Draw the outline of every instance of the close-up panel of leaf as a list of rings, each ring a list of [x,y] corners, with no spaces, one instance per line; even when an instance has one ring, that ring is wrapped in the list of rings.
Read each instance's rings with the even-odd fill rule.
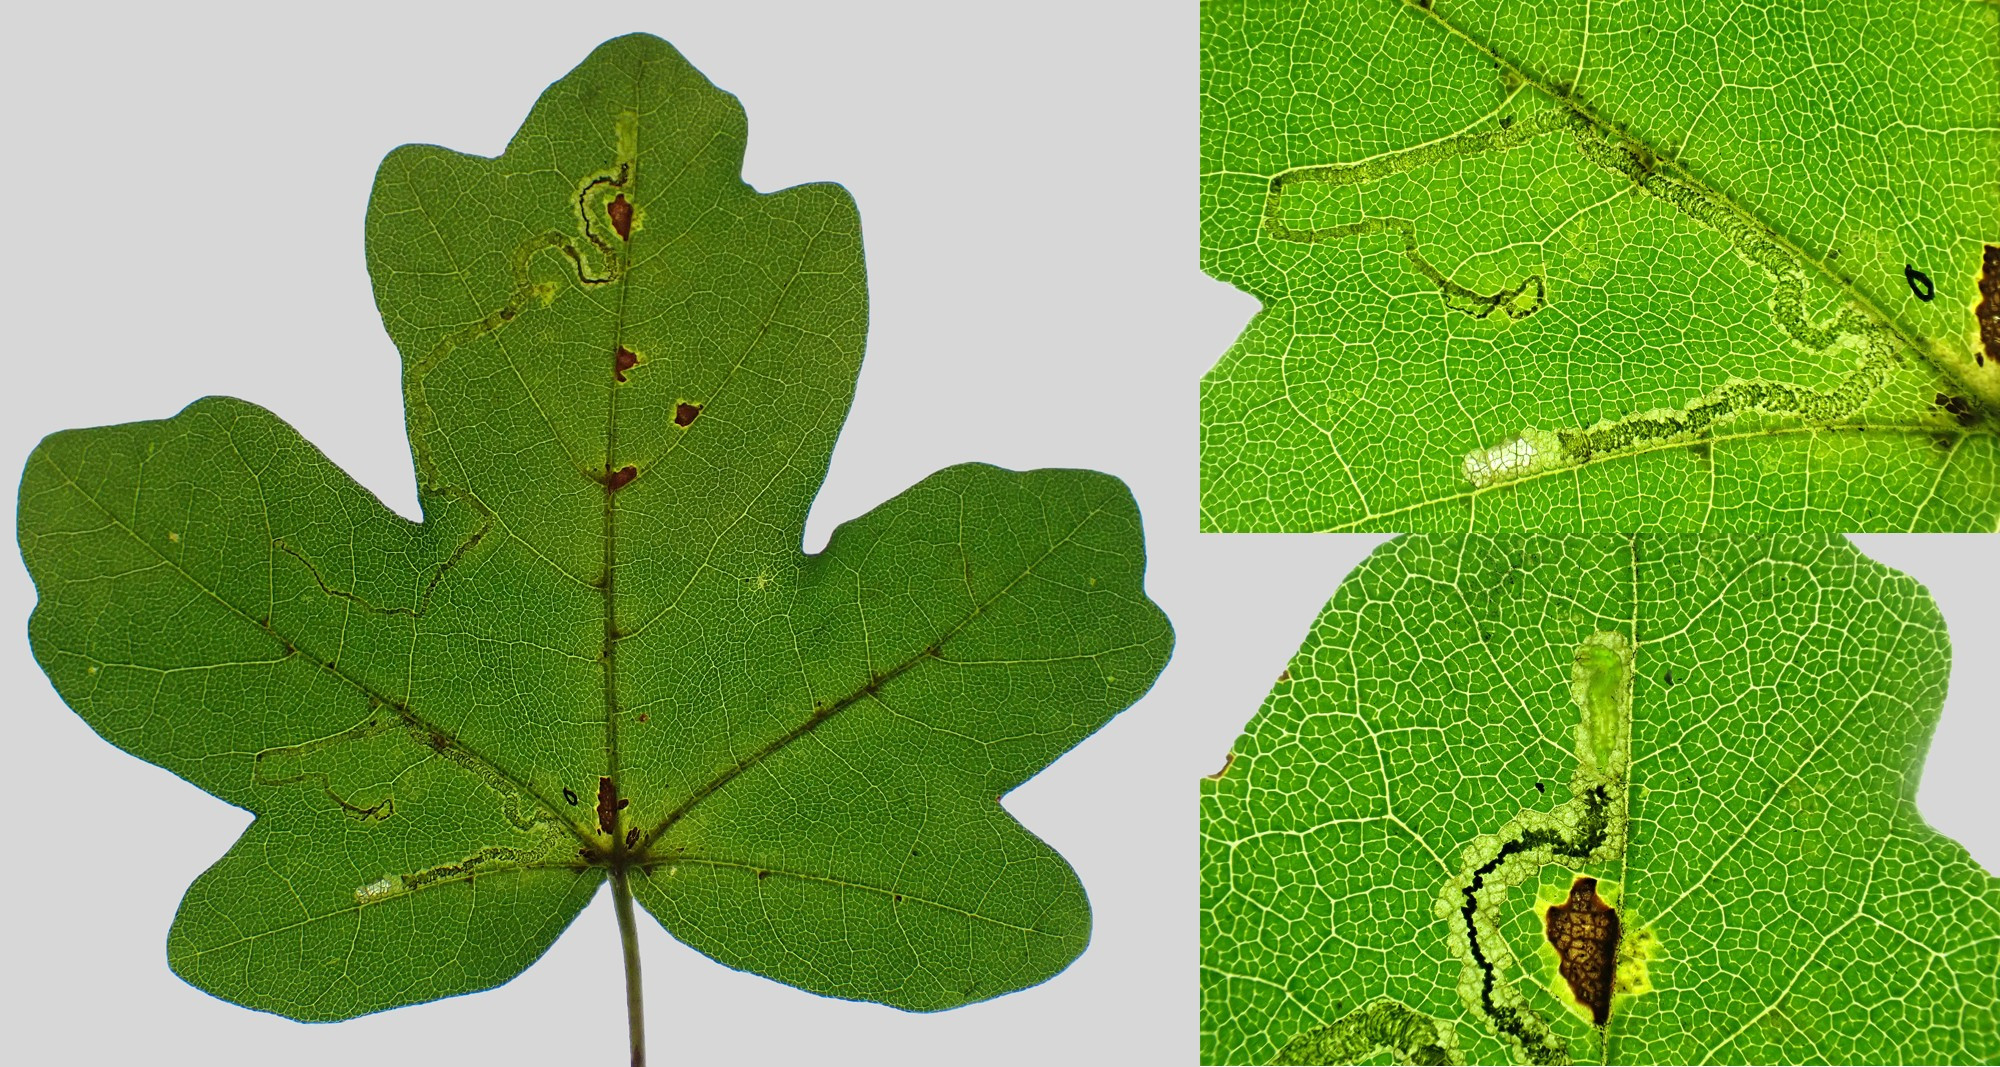
[[[1526,6],[1494,0],[1362,0],[1352,3],[1213,0],[1202,9],[1201,266],[1257,299],[1262,307],[1201,384],[1202,528],[1238,532],[1363,530],[1992,531],[2000,520],[2000,8],[1988,3],[1715,4],[1570,0]]]
[[[801,537],[855,391],[868,315],[858,215],[845,189],[825,183],[760,194],[742,181],[745,112],[657,37],[612,39],[546,92],[498,158],[406,145],[381,163],[367,210],[367,270],[384,323],[403,357],[403,396],[423,521],[401,519],[276,416],[246,401],[210,396],[167,419],[53,434],[27,460],[18,511],[20,545],[40,598],[29,627],[36,657],[65,701],[111,743],[257,815],[240,840],[189,889],[166,940],[166,962],[190,983],[233,1002],[298,1019],[333,1020],[500,985],[539,958],[606,882],[623,933],[635,1063],[640,1044],[634,900],[678,938],[719,962],[821,994],[928,1013],[1042,983],[1084,951],[1092,921],[1081,883],[1066,861],[1001,808],[1000,799],[1145,693],[1168,660],[1173,633],[1146,593],[1139,512],[1121,481],[1092,471],[949,466],[834,532],[823,552],[803,553]]]
[[[2000,1058],[2000,881],[1917,812],[1917,782],[1943,703],[1951,652],[1942,616],[1923,587],[1831,536],[1415,536],[1388,543],[1342,584],[1219,772],[1202,781],[1202,1061],[1214,1063],[1502,1062],[1763,1063],[1992,1062]]]

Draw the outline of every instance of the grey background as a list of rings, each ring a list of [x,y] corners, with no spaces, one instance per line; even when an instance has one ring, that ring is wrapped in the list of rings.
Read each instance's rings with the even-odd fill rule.
[[[1254,302],[1197,271],[1197,5],[1066,1],[986,7],[927,4],[329,4],[323,17],[274,6],[131,10],[99,5],[17,5],[0,26],[1,200],[7,207],[0,470],[16,471],[41,435],[62,428],[167,416],[202,394],[230,393],[272,408],[400,513],[416,514],[393,349],[378,325],[362,257],[362,215],[376,162],[409,140],[497,154],[539,93],[607,37],[638,28],[666,37],[749,110],[747,179],[761,190],[836,179],[859,200],[867,242],[873,326],[857,399],[805,538],[817,550],[834,527],[950,462],[1097,467],[1127,479],[1148,521],[1149,589],[1176,622],[1177,653],[1153,694],[1005,801],[1079,869],[1097,911],[1093,946],[1071,969],[1039,988],[934,1017],[821,999],[710,963],[641,920],[655,1062],[1194,1062],[1197,1006],[1196,776],[1214,770],[1339,579],[1381,538],[1203,536],[1196,533],[1196,382],[1254,311]],[[19,1063],[343,1064],[459,1060],[580,1065],[623,1062],[622,998],[613,915],[601,895],[542,961],[500,990],[330,1026],[304,1026],[230,1006],[184,985],[165,968],[164,937],[183,889],[238,835],[250,816],[104,744],[54,696],[21,638],[34,593],[14,552],[0,553],[0,777],[13,811],[0,883],[0,1051]],[[1960,648],[1947,709],[1918,798],[1927,817],[2000,870],[2000,790],[1990,760],[2000,736],[2000,608],[1994,537],[1864,538],[1865,549],[1932,586]]]

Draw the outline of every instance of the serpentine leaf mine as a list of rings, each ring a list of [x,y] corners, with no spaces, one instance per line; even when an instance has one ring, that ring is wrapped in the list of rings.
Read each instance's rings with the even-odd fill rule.
[[[1527,19],[1504,2],[1311,1],[1203,6],[1203,269],[1257,297],[1263,308],[1203,381],[1202,525],[1215,531],[1451,530],[1993,530],[2000,521],[2000,305],[1979,252],[2000,238],[2000,204],[1985,160],[2000,158],[2000,69],[1991,61],[2000,8],[1895,0],[1887,10],[1844,0],[1806,9],[1549,2]]]
[[[1950,651],[1937,609],[1917,584],[1864,558],[1840,535],[1599,535],[1529,536],[1432,535],[1390,541],[1342,583],[1218,774],[1202,778],[1202,1053],[1206,1063],[1684,1063],[1987,1062],[2000,1056],[2000,881],[1925,823],[1914,805],[1916,780],[1943,698]]]

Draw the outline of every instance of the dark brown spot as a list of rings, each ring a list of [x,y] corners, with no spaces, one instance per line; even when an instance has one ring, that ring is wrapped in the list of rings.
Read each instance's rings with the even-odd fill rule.
[[[626,848],[630,849],[636,844],[640,836],[640,831],[638,827],[632,827],[627,833],[624,842]]]
[[[1221,768],[1217,771],[1210,775],[1206,776],[1209,780],[1219,780],[1226,774],[1233,762],[1236,754],[1232,751],[1226,755],[1224,763]]]
[[[1959,439],[1958,435],[1946,433],[1932,434],[1931,440],[1933,447],[1942,452],[1949,453],[1953,451]]]
[[[562,791],[564,797],[568,804],[574,806],[579,803],[578,796],[569,787],[564,787]]]
[[[1913,293],[1920,301],[1929,302],[1935,298],[1935,287],[1933,281],[1927,274],[1911,265],[1906,263],[1905,277]]]
[[[431,730],[426,737],[426,744],[435,751],[442,753],[451,747],[450,739],[440,732]]]
[[[633,207],[620,192],[606,207],[606,211],[616,231],[621,239],[629,240],[633,215]]]
[[[1978,414],[1967,399],[1961,396],[1940,393],[1935,395],[1934,403],[1939,409],[1952,416],[1960,426],[1969,427],[1978,422]]]
[[[1560,972],[1577,1001],[1591,1011],[1594,1023],[1601,1028],[1608,1023],[1620,932],[1618,913],[1597,895],[1597,878],[1583,877],[1573,882],[1567,903],[1550,907],[1547,913],[1545,935],[1558,954]]]
[[[1975,309],[1975,317],[1979,326],[1982,351],[1978,356],[1979,365],[1983,367],[1988,360],[2000,360],[2000,246],[1985,245],[1983,254],[1982,271],[1977,285],[1982,298]]]
[[[690,425],[700,413],[701,405],[684,402],[680,402],[677,406],[674,418],[676,425],[684,428]]]
[[[597,853],[591,848],[586,847],[579,849],[578,855],[586,861],[593,863],[597,862],[599,858]]]
[[[612,834],[616,832],[617,813],[630,804],[629,799],[618,799],[614,782],[609,777],[600,777],[598,791],[597,812],[600,829],[603,833]]]
[[[637,717],[638,722],[644,723],[649,721],[649,714],[641,712]]]
[[[1538,794],[1545,793],[1545,783],[1542,781],[1538,781],[1534,784]]]
[[[896,894],[894,897],[895,903],[900,903],[904,901],[904,896],[900,894]]]
[[[638,361],[637,356],[621,345],[615,352],[614,363],[614,375],[617,381],[622,383],[627,380],[625,372],[633,368]]]
[[[1281,683],[1291,681],[1291,676],[1287,667],[1286,669],[1282,670],[1277,680]]]
[[[756,876],[760,881],[768,877],[770,873],[768,870],[759,870]]]
[[[615,491],[621,488],[635,478],[638,472],[634,466],[628,465],[607,475],[605,481],[606,486],[609,491]]]

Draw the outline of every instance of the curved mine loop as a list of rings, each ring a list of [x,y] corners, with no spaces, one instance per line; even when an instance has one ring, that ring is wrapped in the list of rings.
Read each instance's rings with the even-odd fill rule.
[[[1600,630],[1578,645],[1572,661],[1570,696],[1578,716],[1574,735],[1577,764],[1571,778],[1572,799],[1550,811],[1523,810],[1495,833],[1479,836],[1463,850],[1461,872],[1447,882],[1434,907],[1438,917],[1450,923],[1447,946],[1462,963],[1458,989],[1466,1006],[1486,1019],[1492,1031],[1532,1064],[1569,1063],[1567,1043],[1530,1004],[1508,975],[1516,970],[1517,959],[1504,936],[1500,919],[1511,889],[1537,877],[1544,865],[1555,864],[1578,870],[1622,859],[1628,835],[1627,779],[1630,761],[1631,688],[1634,676],[1633,646],[1625,634]],[[1604,1021],[1609,1019],[1610,979],[1616,972],[1618,938],[1614,925],[1603,972]],[[1562,933],[1582,943],[1566,916],[1596,914],[1587,910],[1565,914]],[[1589,899],[1595,899],[1597,879],[1589,878]],[[1557,919],[1549,919],[1550,938],[1555,937]]]
[[[1453,1065],[1465,1063],[1458,1046],[1454,1023],[1430,1017],[1386,996],[1369,1001],[1330,1024],[1306,1030],[1290,1040],[1272,1060],[1272,1064],[1361,1064],[1386,1051],[1398,1064]]]

